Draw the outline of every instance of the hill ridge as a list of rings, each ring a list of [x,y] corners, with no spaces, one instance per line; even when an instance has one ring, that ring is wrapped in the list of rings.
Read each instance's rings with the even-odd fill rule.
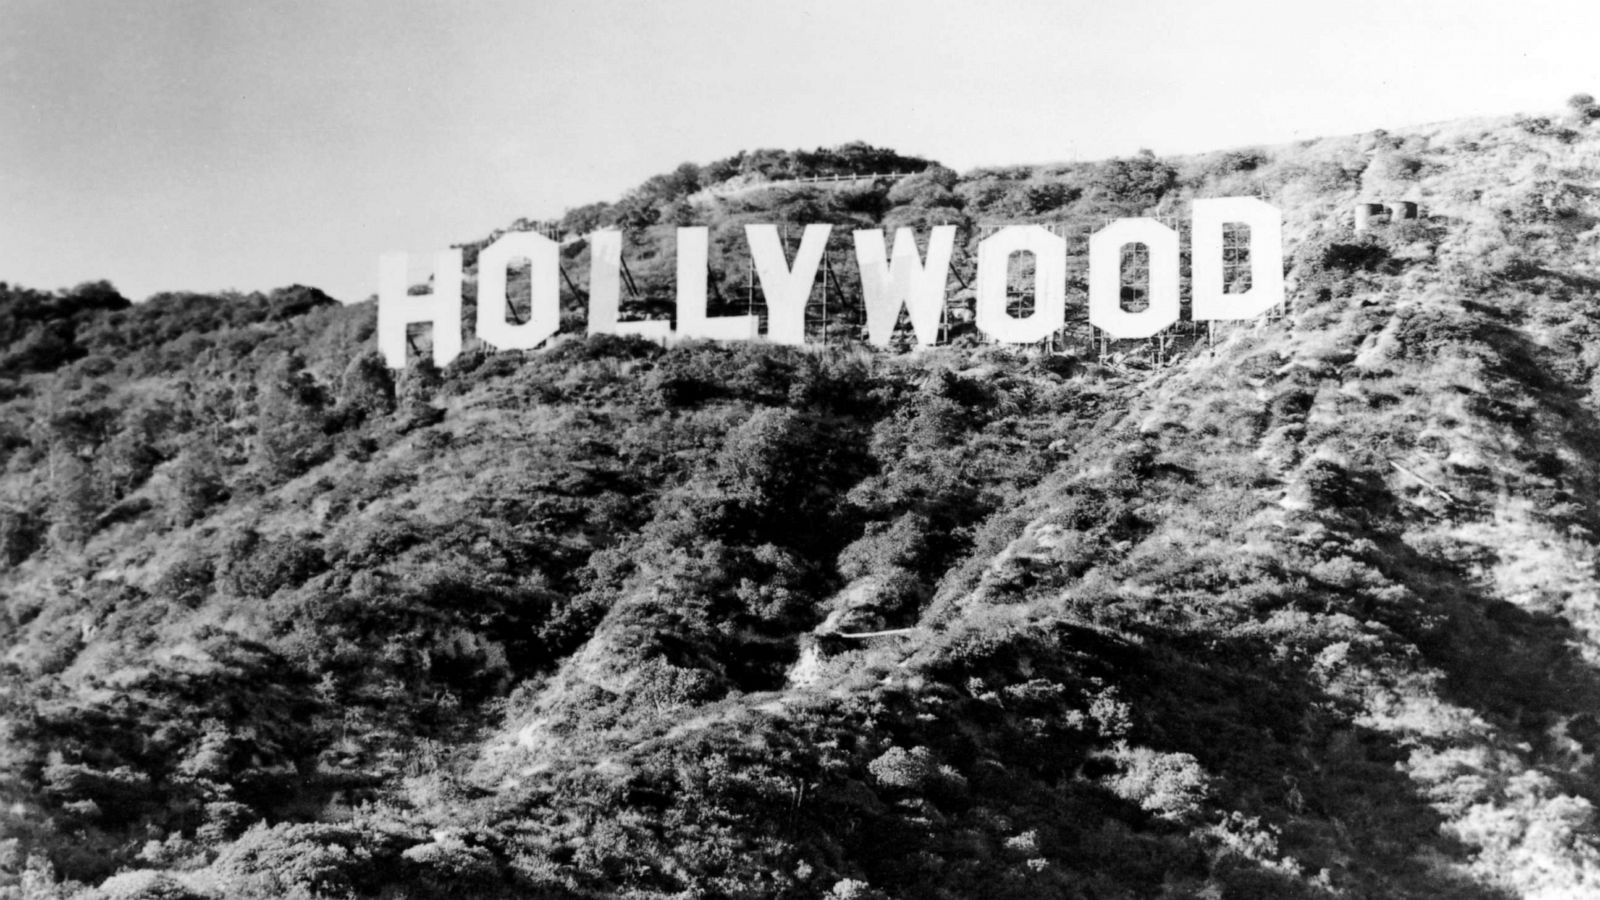
[[[567,228],[617,215],[647,286],[669,277],[672,216],[920,228],[936,218],[1091,221],[1197,197],[1266,191],[1284,209],[1294,307],[1285,318],[1222,326],[1149,369],[1111,367],[1069,333],[1065,353],[985,346],[957,328],[951,345],[905,355],[862,349],[847,315],[814,325],[836,338],[828,349],[566,337],[530,354],[469,350],[442,372],[420,362],[393,377],[373,352],[373,305],[339,306],[304,288],[255,297],[169,296],[130,306],[106,284],[48,295],[7,286],[0,300],[0,593],[5,599],[0,768],[6,803],[0,890],[63,897],[440,896],[1137,897],[1566,897],[1594,890],[1600,551],[1596,229],[1593,117],[1580,107],[1568,118],[1458,123],[1163,161],[1155,156],[959,176],[933,166],[890,187],[772,193],[685,212],[685,169],[606,208],[571,211]],[[1421,192],[1430,216],[1352,232],[1350,204],[1368,192]],[[584,245],[563,254],[581,274]]]

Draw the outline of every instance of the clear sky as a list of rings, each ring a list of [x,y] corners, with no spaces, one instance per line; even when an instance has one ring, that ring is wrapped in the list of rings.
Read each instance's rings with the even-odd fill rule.
[[[377,255],[387,249],[429,253],[525,217],[554,217],[571,205],[615,198],[653,173],[758,147],[815,148],[857,139],[937,159],[954,168],[1129,154],[1142,147],[1175,154],[1483,115],[1555,111],[1575,91],[1600,94],[1600,3],[1550,0],[1347,0],[1313,3],[1212,0],[875,1],[867,0],[690,0],[686,2],[108,2],[0,0],[0,280],[50,289],[104,276],[136,300],[159,290],[263,289],[299,281],[352,301],[375,292]]]

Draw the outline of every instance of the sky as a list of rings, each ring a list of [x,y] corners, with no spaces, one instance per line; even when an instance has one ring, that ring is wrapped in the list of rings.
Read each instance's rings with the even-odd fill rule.
[[[1343,0],[1320,3],[1244,0],[1018,0],[791,0],[456,2],[116,2],[0,0],[0,280],[48,290],[105,277],[133,300],[166,290],[262,290],[300,282],[353,302],[375,293],[380,252],[430,254],[523,218],[555,218],[567,207],[616,198],[651,175],[761,147],[812,148],[859,140],[940,161],[954,169],[1128,155],[1142,148],[1177,154],[1397,127],[1463,117],[1557,112],[1573,92],[1600,93],[1593,38],[1600,33],[1600,4],[1546,0]]]

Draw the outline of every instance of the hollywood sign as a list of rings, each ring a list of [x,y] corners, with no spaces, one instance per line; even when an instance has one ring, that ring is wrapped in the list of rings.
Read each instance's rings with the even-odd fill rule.
[[[1195,199],[1191,223],[1191,318],[1197,321],[1252,319],[1278,305],[1284,296],[1281,211],[1257,198]],[[1089,321],[1112,339],[1153,337],[1179,320],[1179,232],[1154,218],[1123,218],[1092,234],[1089,244]],[[975,326],[994,342],[1020,344],[1039,342],[1059,329],[1065,321],[1066,240],[1038,225],[1015,225],[997,231],[978,244]],[[683,226],[677,230],[675,320],[620,321],[622,233],[613,229],[591,233],[588,334],[636,334],[655,339],[759,340],[756,315],[711,316],[707,314],[708,228]],[[903,309],[919,346],[934,346],[945,305],[956,227],[933,227],[923,258],[910,228],[897,229],[891,257],[880,228],[853,232],[870,344],[887,348]],[[505,234],[479,254],[476,337],[500,350],[533,349],[557,334],[560,324],[559,243],[534,231]],[[378,320],[378,347],[391,367],[405,367],[410,325],[432,324],[434,363],[445,366],[461,352],[463,256],[459,248],[436,254],[432,294],[409,295],[407,255],[394,252],[381,257]],[[766,301],[768,342],[795,345],[805,344],[805,314],[832,225],[807,225],[791,264],[774,225],[746,225],[748,247]],[[1229,225],[1246,225],[1250,236],[1250,290],[1231,293],[1224,286],[1223,231]],[[1148,250],[1148,305],[1140,311],[1125,310],[1121,301],[1121,252],[1129,244],[1141,244]],[[1034,256],[1034,309],[1020,318],[1007,308],[1010,257],[1026,251]],[[507,274],[518,258],[529,262],[532,313],[521,323],[507,317]]]

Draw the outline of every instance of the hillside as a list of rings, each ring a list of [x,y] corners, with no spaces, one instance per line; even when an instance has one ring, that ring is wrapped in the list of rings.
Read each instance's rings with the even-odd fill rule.
[[[132,305],[104,282],[55,293],[0,286],[0,793],[0,898],[486,897],[1015,898],[1556,898],[1600,895],[1600,303],[1600,125],[1583,105],[1564,116],[1459,122],[1166,160],[1155,156],[965,173],[858,144],[812,154],[759,151],[677,171],[543,227],[574,238],[600,223],[627,230],[631,315],[668,313],[675,223],[712,224],[713,312],[754,309],[740,224],[835,222],[830,300],[807,349],[581,337],[586,244],[564,243],[568,335],[529,354],[468,350],[443,372],[419,361],[394,378],[374,353],[374,304],[340,305],[307,287],[249,296],[163,295]],[[1284,210],[1292,301],[1287,315],[1098,348],[1084,321],[1085,236],[1110,216],[1181,213],[1193,197],[1263,195]],[[850,227],[961,225],[948,346],[910,354],[863,347]],[[962,314],[978,237],[1002,222],[1043,222],[1069,237],[1069,324],[1050,349],[984,346]],[[1423,218],[1351,231],[1356,199],[1419,200]],[[750,188],[763,179],[917,171],[894,179]]]

